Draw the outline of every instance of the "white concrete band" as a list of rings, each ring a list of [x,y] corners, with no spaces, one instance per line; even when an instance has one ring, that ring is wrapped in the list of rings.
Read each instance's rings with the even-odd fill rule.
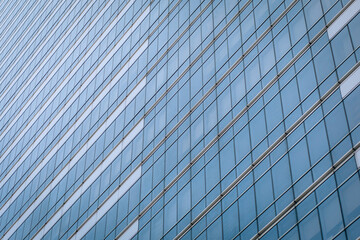
[[[340,85],[340,91],[343,98],[344,98],[354,89],[360,84],[360,67],[358,67],[355,71],[344,80]]]
[[[355,157],[356,163],[358,168],[360,168],[360,148],[358,149],[357,149],[355,153]]]
[[[330,40],[342,29],[343,29],[348,22],[360,11],[360,0],[356,0],[349,6],[348,6],[346,10],[329,26],[327,31]]]
[[[126,231],[121,234],[117,239],[120,240],[128,240],[132,238],[137,232],[139,228],[139,220],[137,220],[127,228]]]

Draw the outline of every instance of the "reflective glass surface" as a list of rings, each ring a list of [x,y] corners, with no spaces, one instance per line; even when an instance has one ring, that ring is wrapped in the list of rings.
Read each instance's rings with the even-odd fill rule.
[[[288,239],[355,239],[360,237],[360,57],[360,0],[197,0],[191,1],[109,0],[23,1],[0,1],[0,129],[0,239]]]

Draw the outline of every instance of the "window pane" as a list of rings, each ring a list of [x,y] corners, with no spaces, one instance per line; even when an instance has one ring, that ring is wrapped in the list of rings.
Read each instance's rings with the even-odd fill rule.
[[[223,213],[223,225],[224,235],[224,239],[232,239],[239,231],[239,221],[238,210],[238,206],[237,204],[233,204],[227,211]]]
[[[239,199],[240,219],[241,219],[240,223],[240,227],[241,231],[245,226],[249,224],[251,220],[253,220],[256,215],[255,203],[254,194],[254,188],[252,187]]]
[[[274,40],[276,55],[277,60],[278,60],[283,57],[290,48],[290,42],[288,29],[289,28],[285,27]]]
[[[344,28],[340,33],[336,35],[336,36],[331,42],[331,44],[334,55],[335,62],[336,66],[339,66],[346,58],[352,51],[352,47],[349,34],[347,28]]]
[[[325,120],[328,131],[328,134],[330,143],[330,147],[332,147],[342,139],[348,131],[348,129],[345,117],[344,109],[343,105],[338,105],[326,118]]]
[[[360,87],[357,87],[344,101],[347,118],[350,128],[351,129],[352,129],[359,124],[360,120],[360,103],[359,105],[360,99]]]
[[[264,111],[261,111],[250,123],[251,141],[253,147],[261,141],[264,137],[266,133],[266,128],[265,124]]]
[[[360,26],[359,28],[360,20],[360,14],[359,14],[349,23],[349,27],[352,41],[355,49],[359,47],[360,45]]]
[[[259,66],[257,59],[255,59],[245,70],[246,86],[248,92],[260,79],[260,75]]]
[[[308,158],[307,148],[305,140],[303,139],[289,152],[291,168],[293,179],[295,181],[303,174],[308,170],[310,166]]]
[[[322,13],[321,4],[320,5],[320,0],[311,0],[313,1],[309,1],[304,10],[305,11],[305,15],[308,27],[309,28],[316,23],[317,20],[321,17]]]
[[[260,63],[261,75],[264,76],[271,68],[275,63],[275,61],[273,45],[271,42],[260,54],[259,59],[260,57]]]
[[[326,134],[324,122],[323,121],[313,129],[307,136],[308,141],[310,144],[309,143],[309,148],[311,163],[313,164],[319,160],[325,153],[327,153],[329,148],[327,139]]]
[[[331,194],[333,195],[329,198],[319,206],[319,210],[320,220],[324,239],[329,239],[335,236],[343,227],[342,219],[339,202],[337,195],[338,194]]]
[[[273,194],[271,176],[270,172],[268,172],[255,184],[256,196],[256,200],[258,213],[262,212],[272,201],[273,199]]]
[[[292,81],[281,91],[282,103],[284,104],[282,104],[284,111],[284,115],[286,116],[294,109],[297,104],[298,106],[299,100],[298,91],[296,81]]]
[[[298,75],[297,78],[299,86],[300,96],[303,101],[305,98],[317,85],[314,68],[314,67],[311,61]]]
[[[314,60],[316,73],[317,74],[318,82],[320,82],[326,78],[334,68],[334,64],[332,58],[331,50],[329,45],[327,45],[315,58]]]
[[[290,186],[291,182],[291,178],[289,166],[288,156],[286,155],[272,168],[272,174],[274,181],[274,189],[275,197],[277,197],[282,193]]]
[[[301,239],[306,239],[310,240],[321,239],[320,227],[319,224],[317,211],[315,210],[308,216],[299,224],[300,232]]]
[[[344,215],[345,225],[349,223],[358,216],[360,215],[360,201],[358,201],[360,198],[360,185],[359,176],[355,175],[344,184],[339,190],[340,198],[342,209]]]
[[[302,10],[289,24],[290,34],[291,40],[293,45],[298,41],[300,40],[302,36],[306,33],[306,27],[305,20]]]
[[[225,175],[225,174],[229,172],[235,165],[234,146],[233,141],[232,141],[224,147],[220,152],[220,161],[221,177],[222,179]]]

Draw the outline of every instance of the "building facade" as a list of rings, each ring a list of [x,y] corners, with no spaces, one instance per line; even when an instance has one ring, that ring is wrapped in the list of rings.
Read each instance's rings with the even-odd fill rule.
[[[13,0],[0,3],[0,239],[264,239],[357,239],[360,234],[360,0],[163,0],[97,0],[31,1]]]

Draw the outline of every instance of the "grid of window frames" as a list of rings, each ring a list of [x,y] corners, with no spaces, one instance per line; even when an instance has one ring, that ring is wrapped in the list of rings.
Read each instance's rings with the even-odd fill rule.
[[[4,1],[0,3],[0,126],[0,238],[5,239],[234,239],[354,239],[360,236],[360,46],[360,0],[203,0],[187,1],[113,0],[35,1]]]

